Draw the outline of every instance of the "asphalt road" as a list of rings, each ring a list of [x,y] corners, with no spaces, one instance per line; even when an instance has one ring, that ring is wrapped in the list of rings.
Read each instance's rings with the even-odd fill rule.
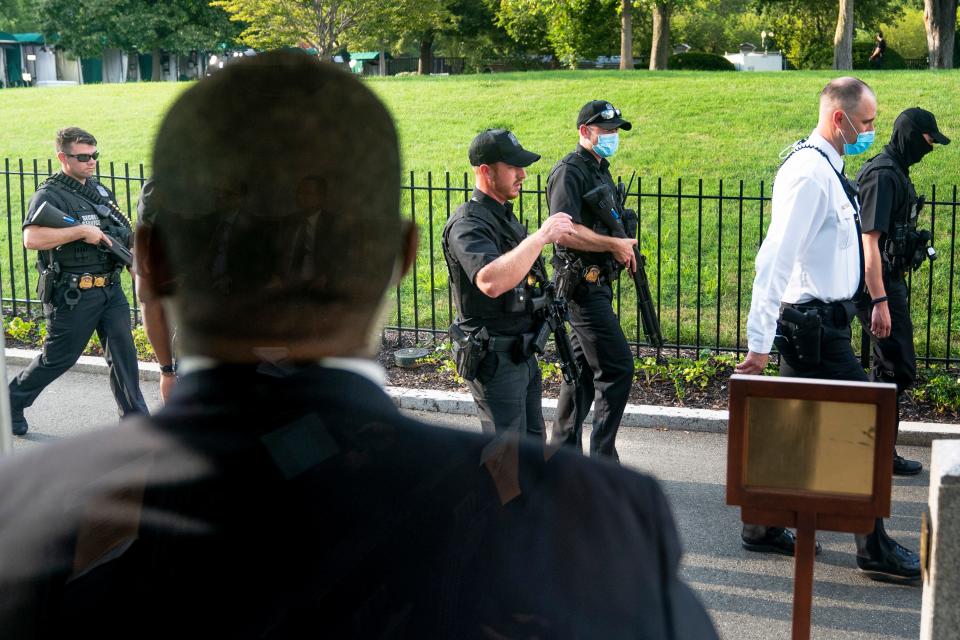
[[[646,429],[624,429],[617,439],[622,464],[657,477],[670,498],[685,548],[683,574],[708,607],[723,638],[731,640],[790,638],[793,559],[747,552],[739,546],[739,510],[724,505],[726,442],[725,435]],[[873,582],[857,574],[852,535],[820,532],[823,553],[817,557],[814,588],[813,637],[825,639],[888,639],[919,637],[921,589]],[[46,390],[26,414],[31,426],[27,436],[15,439],[14,454],[114,422],[118,419],[105,375],[68,373]],[[889,533],[906,546],[917,550],[921,515],[927,500],[929,448],[900,447],[901,454],[921,460],[926,470],[917,478],[895,478],[891,518],[886,522]],[[463,429],[480,430],[477,419],[416,412],[418,419]],[[152,409],[158,405],[157,383],[143,383],[143,390]],[[21,367],[10,366],[8,375],[15,375]]]

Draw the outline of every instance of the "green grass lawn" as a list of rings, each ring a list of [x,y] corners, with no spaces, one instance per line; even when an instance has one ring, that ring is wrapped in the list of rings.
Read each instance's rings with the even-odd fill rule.
[[[613,173],[627,177],[636,169],[639,180],[633,189],[642,220],[642,249],[651,258],[648,270],[661,310],[665,336],[670,340],[694,345],[700,316],[700,344],[743,344],[753,261],[761,233],[760,206],[757,201],[707,200],[682,199],[678,208],[678,178],[684,194],[702,193],[716,197],[722,179],[724,195],[735,196],[742,190],[746,197],[768,196],[781,149],[811,131],[816,122],[817,94],[834,72],[742,73],[580,71],[517,73],[476,76],[376,78],[367,81],[396,117],[402,145],[406,183],[463,186],[468,142],[482,128],[500,126],[512,129],[525,146],[544,156],[532,169],[520,210],[532,228],[547,211],[540,190],[553,163],[576,144],[575,119],[579,107],[589,99],[606,98],[622,109],[635,128],[623,134]],[[0,144],[0,161],[27,158],[22,191],[17,175],[0,181],[0,211],[12,213],[11,233],[18,244],[21,204],[33,191],[32,159],[38,158],[39,174],[46,172],[54,129],[73,124],[89,129],[99,138],[104,173],[113,160],[115,174],[139,177],[139,163],[148,161],[151,142],[165,109],[188,84],[143,84],[0,90],[0,122],[5,124]],[[417,305],[414,309],[412,277],[401,287],[401,324],[411,326],[415,314],[422,326],[445,328],[448,316],[445,266],[440,256],[439,235],[448,214],[465,198],[466,192],[403,192],[405,215],[416,215],[423,237],[417,269]],[[934,111],[945,134],[960,137],[960,113],[953,107],[960,97],[960,72],[891,71],[861,73],[879,96],[877,151],[888,138],[894,117],[905,108],[919,105]],[[933,270],[931,352],[944,356],[947,333],[960,327],[954,310],[948,323],[950,272],[955,206],[937,208],[936,234],[941,257]],[[912,173],[920,191],[930,196],[935,183],[939,201],[951,199],[957,175],[959,145],[951,145],[927,157]],[[637,338],[634,293],[626,286],[620,291],[621,315],[628,337]],[[917,324],[925,327],[928,269],[916,280],[915,309]],[[3,296],[10,296],[6,221],[0,227]],[[122,180],[116,184],[121,204],[135,201],[140,185],[135,179],[128,190]],[[14,278],[22,283],[24,257],[14,251]],[[849,160],[847,174],[852,174],[873,151]],[[918,333],[918,350],[926,352],[925,330]],[[769,223],[769,205],[764,205],[763,228]]]
[[[611,99],[636,126],[624,135],[613,168],[627,176],[635,169],[642,178],[770,180],[778,163],[777,154],[786,145],[809,132],[815,124],[817,93],[835,72],[758,73],[566,71],[433,77],[373,78],[366,81],[382,97],[398,122],[406,169],[418,172],[467,171],[466,149],[472,136],[485,127],[503,126],[513,129],[524,145],[544,156],[531,172],[546,175],[551,165],[576,144],[575,119],[579,107],[590,98]],[[151,142],[165,109],[188,83],[141,83],[124,85],[93,85],[44,89],[10,89],[0,91],[1,158],[52,158],[52,135],[57,128],[73,124],[87,128],[97,136],[106,162],[148,163]],[[873,86],[879,98],[878,141],[887,140],[894,117],[904,108],[920,105],[936,113],[944,132],[960,132],[960,113],[953,107],[960,98],[960,71],[889,71],[861,73],[861,77]],[[955,183],[957,161],[950,152],[931,155],[916,171],[918,184]],[[854,172],[863,158],[852,159],[848,172]]]

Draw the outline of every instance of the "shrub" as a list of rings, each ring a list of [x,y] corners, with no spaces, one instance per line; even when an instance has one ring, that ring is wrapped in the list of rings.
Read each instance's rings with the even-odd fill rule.
[[[132,333],[135,346],[139,360],[144,361],[155,361],[156,357],[145,330],[141,324],[133,328]]]
[[[688,53],[675,54],[671,55],[668,60],[668,68],[674,70],[698,70],[721,71],[735,71],[735,65],[722,56],[714,54],[702,52],[686,52]]]
[[[937,412],[942,413],[951,412],[955,414],[960,412],[960,378],[944,373],[933,375],[925,381],[921,380],[912,391],[913,396],[917,401],[928,402],[933,405]]]
[[[872,69],[874,65],[870,62],[869,58],[875,48],[875,42],[855,42],[852,47],[853,61],[853,69]],[[895,50],[887,46],[883,58],[882,69],[887,70],[906,69],[906,64],[904,58]]]
[[[19,317],[13,317],[6,326],[6,333],[13,339],[20,342],[30,344],[32,343],[32,333],[35,327],[35,323],[30,321],[25,321]]]

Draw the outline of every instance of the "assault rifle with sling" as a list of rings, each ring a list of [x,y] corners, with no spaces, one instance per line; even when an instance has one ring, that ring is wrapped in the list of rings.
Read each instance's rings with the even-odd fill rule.
[[[653,304],[649,283],[645,270],[646,258],[640,252],[638,246],[634,245],[633,249],[636,267],[633,275],[644,333],[651,344],[658,348],[663,346],[664,340],[656,310]],[[625,227],[625,219],[620,214],[615,204],[616,196],[609,185],[602,185],[585,193],[582,198],[591,208],[598,219],[608,230],[613,237],[622,238],[630,238]],[[621,192],[620,210],[622,211],[628,189]]]
[[[40,205],[29,219],[29,223],[42,227],[55,228],[69,228],[84,224],[72,216],[63,212],[46,200]],[[110,253],[126,267],[132,266],[132,253],[120,240],[108,234],[104,234],[110,239],[110,246],[105,243],[100,244],[101,249]]]
[[[530,347],[534,353],[543,355],[550,333],[554,335],[557,354],[563,379],[567,384],[577,385],[581,371],[579,364],[574,356],[572,347],[565,323],[568,318],[568,304],[563,294],[567,286],[563,279],[570,277],[570,272],[559,275],[556,283],[547,281],[542,284],[542,295],[532,298],[533,313],[540,319],[540,323],[534,334]]]

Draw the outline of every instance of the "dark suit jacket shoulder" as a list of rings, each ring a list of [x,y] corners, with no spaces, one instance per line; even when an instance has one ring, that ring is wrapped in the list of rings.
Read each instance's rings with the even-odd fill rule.
[[[6,488],[0,510],[0,628],[17,631],[17,637],[51,637],[85,628],[105,637],[169,637],[183,632],[214,637],[486,638],[490,637],[715,638],[704,609],[677,575],[681,549],[667,501],[654,479],[532,444],[422,424],[400,414],[380,388],[355,374],[313,366],[290,370],[249,367],[221,367],[186,376],[171,403],[155,417],[49,446],[0,465],[0,483]]]

